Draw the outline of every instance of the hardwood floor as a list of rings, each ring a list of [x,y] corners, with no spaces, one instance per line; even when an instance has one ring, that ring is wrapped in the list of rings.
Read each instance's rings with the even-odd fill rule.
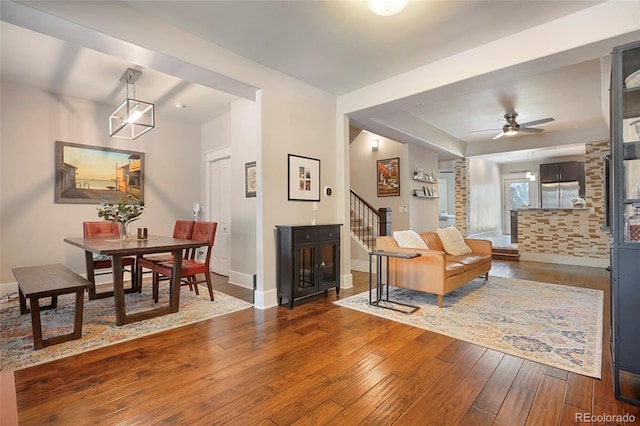
[[[68,425],[238,424],[243,425],[343,424],[408,425],[550,425],[589,424],[576,421],[576,415],[632,414],[640,425],[640,408],[614,399],[608,341],[609,317],[608,273],[602,269],[553,265],[543,263],[494,261],[492,275],[603,289],[606,293],[602,381],[559,370],[416,328],[333,305],[335,291],[294,308],[250,309],[15,372],[18,412],[21,425],[63,424]],[[251,292],[226,283],[224,277],[213,277],[217,290],[251,301]],[[354,289],[340,291],[342,298],[368,289],[368,274],[354,272]]]

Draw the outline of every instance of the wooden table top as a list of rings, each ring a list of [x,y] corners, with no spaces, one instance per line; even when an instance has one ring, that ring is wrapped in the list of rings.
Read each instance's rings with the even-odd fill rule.
[[[121,240],[110,237],[96,237],[92,238],[76,237],[64,238],[65,242],[93,253],[103,255],[131,255],[166,252],[183,249],[195,248],[207,245],[207,242],[182,239],[154,235],[145,240],[132,239],[128,240]]]

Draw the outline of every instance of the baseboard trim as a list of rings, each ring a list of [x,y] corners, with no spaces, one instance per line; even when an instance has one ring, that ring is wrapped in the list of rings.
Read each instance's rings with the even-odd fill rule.
[[[351,264],[351,268],[356,271],[369,273],[369,261],[360,260],[356,260],[352,259]],[[374,259],[373,262],[372,267],[372,271],[376,272],[376,259]]]
[[[352,288],[353,286],[353,278],[352,274],[348,273],[350,274],[345,274],[341,275],[340,286],[340,288]]]
[[[609,266],[610,262],[608,258],[595,258],[579,257],[564,255],[548,254],[524,252],[520,252],[520,261],[531,261],[549,263],[578,266],[599,267],[605,268],[605,267]]]
[[[236,271],[230,270],[229,273],[229,283],[232,284],[238,285],[238,286],[253,290],[253,275],[248,274]]]
[[[260,291],[256,290],[254,292],[254,299],[255,297],[254,306],[257,309],[264,310],[270,308],[278,306],[277,299],[277,289],[272,289],[274,290],[269,290],[265,292]]]

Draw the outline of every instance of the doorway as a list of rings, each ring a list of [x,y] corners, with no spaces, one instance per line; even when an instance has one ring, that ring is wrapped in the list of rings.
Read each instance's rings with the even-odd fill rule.
[[[503,235],[511,235],[511,211],[516,210],[524,206],[531,206],[532,202],[532,195],[531,180],[527,178],[505,178],[503,181],[503,213]]]
[[[216,235],[210,262],[210,267],[213,272],[219,275],[229,276],[231,257],[230,237],[231,229],[231,199],[229,182],[231,182],[231,163],[230,150],[224,149],[207,155],[207,202],[208,220],[218,223]]]

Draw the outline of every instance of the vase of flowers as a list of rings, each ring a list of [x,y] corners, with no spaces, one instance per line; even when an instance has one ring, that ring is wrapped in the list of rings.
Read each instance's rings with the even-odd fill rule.
[[[145,208],[144,202],[136,203],[128,203],[125,199],[117,203],[104,202],[98,209],[98,216],[106,220],[118,223],[121,239],[129,239],[129,227],[132,222],[139,219]]]

